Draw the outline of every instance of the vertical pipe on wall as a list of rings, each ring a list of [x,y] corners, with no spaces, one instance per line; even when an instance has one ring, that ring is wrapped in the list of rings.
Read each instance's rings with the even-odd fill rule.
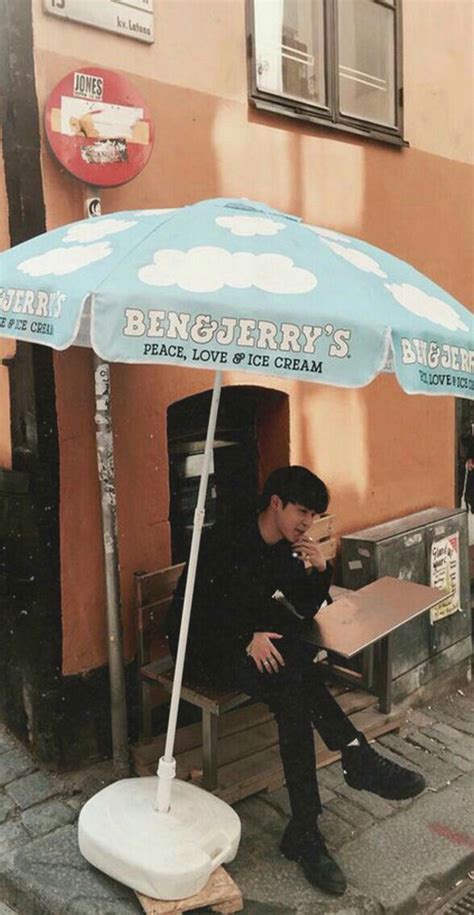
[[[116,495],[112,421],[110,409],[110,365],[93,352],[95,392],[95,418],[98,473],[101,495],[101,516],[104,552],[104,567],[106,594],[107,635],[110,693],[112,741],[114,772],[119,779],[130,774],[130,760],[128,744],[127,712],[122,630],[116,503]],[[87,187],[84,194],[84,216],[92,218],[101,215],[101,201],[96,189]]]
[[[124,777],[130,773],[124,664],[123,657],[118,549],[116,507],[116,498],[112,423],[110,411],[110,365],[94,353],[94,369],[96,410],[95,414],[98,472],[101,494],[101,513],[104,553],[104,565],[106,592],[107,632],[111,712],[111,722],[114,768],[117,777]]]

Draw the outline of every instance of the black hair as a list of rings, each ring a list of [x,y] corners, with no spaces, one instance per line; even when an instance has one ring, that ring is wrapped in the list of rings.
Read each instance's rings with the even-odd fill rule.
[[[324,513],[327,509],[329,502],[329,493],[325,483],[317,476],[306,468],[301,466],[288,466],[277,469],[270,474],[265,483],[260,498],[260,511],[265,510],[270,503],[271,495],[277,495],[282,501],[284,506],[289,502],[301,505],[319,514]]]

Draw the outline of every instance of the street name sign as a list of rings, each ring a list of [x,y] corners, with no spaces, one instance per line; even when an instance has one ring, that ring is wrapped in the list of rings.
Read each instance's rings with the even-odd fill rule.
[[[144,42],[154,43],[154,0],[43,0],[43,8],[46,13],[108,31]]]

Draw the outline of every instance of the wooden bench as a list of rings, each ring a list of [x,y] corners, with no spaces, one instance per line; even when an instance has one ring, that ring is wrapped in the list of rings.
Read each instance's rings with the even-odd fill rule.
[[[169,695],[173,682],[173,664],[165,631],[165,617],[184,564],[179,564],[155,571],[135,573],[137,620],[137,655],[140,697],[141,736],[148,739],[151,735],[151,719],[153,707],[166,701],[163,692],[154,703],[153,696],[160,687]],[[217,716],[236,708],[250,699],[246,694],[237,692],[224,692],[183,681],[181,698],[202,710],[202,752],[203,772],[202,785],[208,790],[216,790],[218,764],[217,751],[218,741]],[[311,529],[311,535],[318,540],[326,559],[333,559],[336,553],[335,520],[334,515],[327,515],[315,522]]]

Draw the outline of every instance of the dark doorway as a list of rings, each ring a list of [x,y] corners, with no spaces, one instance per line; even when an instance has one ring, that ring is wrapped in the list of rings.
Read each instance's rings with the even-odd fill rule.
[[[474,474],[472,467],[472,462],[474,458],[474,401],[458,398],[456,402],[456,427],[457,449],[456,477],[457,499],[457,504],[467,508],[469,547],[469,561],[471,588],[471,605],[474,609],[474,506],[473,502]]]
[[[275,390],[249,386],[229,386],[222,390],[213,451],[213,461],[207,492],[205,525],[210,526],[218,520],[227,520],[234,525],[256,509],[256,495],[264,477],[273,468],[289,462],[289,407],[287,395]],[[170,519],[173,563],[184,561],[189,553],[211,398],[210,391],[181,400],[169,407],[167,424],[170,489]]]
[[[456,421],[457,443],[457,459],[456,474],[457,496],[457,504],[461,504],[461,499],[465,486],[465,466],[467,458],[472,454],[472,450],[474,443],[474,401],[458,398],[456,401]]]
[[[222,390],[214,443],[213,455],[206,499],[205,527],[213,525],[216,521],[228,518],[230,523],[235,524],[255,508],[255,496],[258,484],[257,411],[256,406],[257,398],[255,389],[242,387],[229,387]],[[170,489],[170,517],[173,564],[187,559],[191,540],[194,510],[196,505],[211,398],[210,391],[177,402],[168,409],[168,442]]]

